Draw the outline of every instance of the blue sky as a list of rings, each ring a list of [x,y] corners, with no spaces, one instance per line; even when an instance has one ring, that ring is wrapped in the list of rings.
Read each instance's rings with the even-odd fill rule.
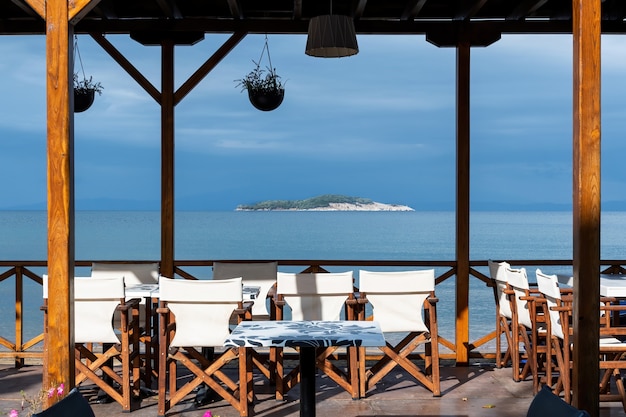
[[[266,112],[255,110],[233,81],[251,71],[263,48],[264,35],[248,35],[176,108],[176,209],[181,210],[234,210],[236,206],[271,199],[301,199],[329,193],[365,197],[385,203],[405,204],[418,209],[455,209],[455,49],[431,46],[423,36],[358,36],[360,54],[342,59],[317,59],[304,55],[305,36],[269,35],[269,45],[273,65],[286,83],[285,101],[276,111]],[[471,50],[471,203],[473,208],[568,208],[572,199],[572,37],[567,35],[537,36],[509,35],[490,47]],[[158,105],[88,36],[79,36],[79,48],[85,72],[105,87],[90,110],[75,115],[75,193],[77,209],[160,209],[160,113]],[[0,143],[1,209],[46,209],[45,37],[41,36],[4,36],[0,38],[0,115]],[[613,201],[625,201],[626,175],[622,158],[626,151],[626,37],[604,36],[602,40],[602,199],[607,209]],[[124,35],[107,37],[156,87],[160,88],[160,47],[143,47]],[[177,88],[227,39],[227,35],[207,35],[200,44],[175,48]]]

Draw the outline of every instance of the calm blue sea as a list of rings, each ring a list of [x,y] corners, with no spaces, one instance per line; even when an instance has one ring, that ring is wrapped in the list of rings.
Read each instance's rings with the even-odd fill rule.
[[[455,217],[453,212],[234,212],[180,212],[176,214],[175,257],[180,260],[233,259],[341,259],[388,260],[454,260]],[[474,212],[471,216],[471,259],[570,259],[572,255],[572,212]],[[85,211],[76,213],[76,260],[158,260],[160,256],[160,216],[159,212]],[[0,260],[46,260],[46,213],[41,211],[0,211]],[[471,285],[471,339],[477,338],[493,328],[495,318],[492,290],[474,278]],[[602,216],[602,259],[626,259],[626,212],[605,212]],[[451,278],[437,288],[440,330],[444,337],[452,338],[454,334],[454,282]],[[11,277],[0,284],[0,335],[13,341],[14,323],[14,281]],[[25,306],[26,337],[36,334],[41,331],[41,288],[27,282],[25,289],[28,299]],[[210,270],[189,271],[209,279]],[[88,275],[90,271],[78,269],[76,275]],[[534,280],[534,268],[529,267],[529,278]],[[556,269],[543,268],[548,272],[560,272]]]

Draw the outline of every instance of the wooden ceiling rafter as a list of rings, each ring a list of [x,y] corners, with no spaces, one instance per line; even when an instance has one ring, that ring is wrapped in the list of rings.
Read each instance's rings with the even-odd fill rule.
[[[182,19],[183,15],[180,10],[177,4],[176,0],[155,0],[159,8],[163,11],[164,15],[170,18],[175,19]]]
[[[458,9],[453,19],[453,20],[458,21],[467,21],[476,16],[478,12],[489,0],[476,0],[468,1],[466,0],[464,5]]]
[[[12,0],[10,1],[22,10],[31,17],[40,17],[35,10],[26,3],[20,0]],[[41,3],[43,2],[38,2]]]
[[[111,7],[106,3],[100,2],[94,9],[98,14],[99,15],[103,17],[103,19],[107,20],[107,19],[112,21],[118,19],[119,17]]]
[[[401,20],[414,20],[420,13],[422,9],[426,4],[427,0],[413,0],[408,2],[404,10],[401,15]]]
[[[358,0],[354,6],[353,9],[352,13],[352,17],[356,20],[358,20],[363,16],[367,2],[367,0]]]
[[[227,0],[228,7],[233,18],[238,20],[240,19],[244,19],[245,16],[239,0]]]
[[[525,0],[527,1],[520,2],[516,8],[505,18],[508,20],[523,20],[528,16],[532,15],[544,5],[549,1],[547,0]]]

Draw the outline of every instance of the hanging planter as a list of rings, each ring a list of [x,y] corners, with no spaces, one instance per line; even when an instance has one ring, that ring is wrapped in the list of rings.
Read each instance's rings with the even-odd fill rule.
[[[75,58],[78,57],[82,73],[82,79],[80,79],[78,73],[74,71],[73,78],[74,104],[74,112],[77,113],[82,112],[90,108],[94,101],[95,93],[101,94],[103,88],[100,82],[95,82],[94,84],[92,77],[87,78],[85,74],[78,47],[77,37],[75,35],[75,45],[74,43]]]
[[[265,44],[258,62],[252,61],[257,66],[242,79],[236,80],[237,87],[241,87],[241,91],[247,90],[249,99],[252,105],[259,110],[264,111],[270,111],[279,107],[283,100],[285,91],[284,86],[276,72],[276,69],[272,66],[267,37],[265,35]],[[260,68],[263,57],[266,52],[269,63],[269,66],[265,69]]]

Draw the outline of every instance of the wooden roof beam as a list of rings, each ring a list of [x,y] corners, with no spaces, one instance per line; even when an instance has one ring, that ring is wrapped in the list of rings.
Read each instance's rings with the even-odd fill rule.
[[[603,0],[602,11],[602,20],[611,20],[620,21],[624,19],[626,15],[626,3],[622,0]]]
[[[417,17],[423,8],[427,1],[428,0],[415,0],[408,2],[406,7],[401,16],[401,20],[412,20]]]
[[[119,18],[118,14],[110,7],[109,8],[109,3],[105,2],[104,3],[100,2],[94,9],[98,14],[109,20],[115,20]]]
[[[23,11],[32,17],[37,17],[37,16],[41,17],[33,8],[28,5],[21,0],[10,0]],[[43,11],[43,3],[41,2],[31,2],[32,4],[36,4],[40,5],[40,6]]]
[[[480,0],[468,1],[466,0],[462,6],[458,10],[455,15],[453,20],[458,21],[465,21],[470,19],[477,14],[480,9],[486,4],[488,0]]]
[[[356,20],[360,19],[363,16],[364,12],[367,2],[367,0],[358,0],[356,3],[352,13],[352,17]]]
[[[549,0],[529,0],[520,3],[506,18],[506,20],[525,20],[526,16],[530,15],[535,12],[545,4]]]
[[[155,0],[161,10],[163,11],[164,15],[174,19],[182,19],[183,15],[177,5],[176,0]]]
[[[231,14],[234,19],[242,19],[245,17],[241,6],[239,0],[227,0],[228,6]]]
[[[293,19],[296,20],[301,20],[302,18],[302,11],[303,1],[301,0],[294,0],[293,13]]]

